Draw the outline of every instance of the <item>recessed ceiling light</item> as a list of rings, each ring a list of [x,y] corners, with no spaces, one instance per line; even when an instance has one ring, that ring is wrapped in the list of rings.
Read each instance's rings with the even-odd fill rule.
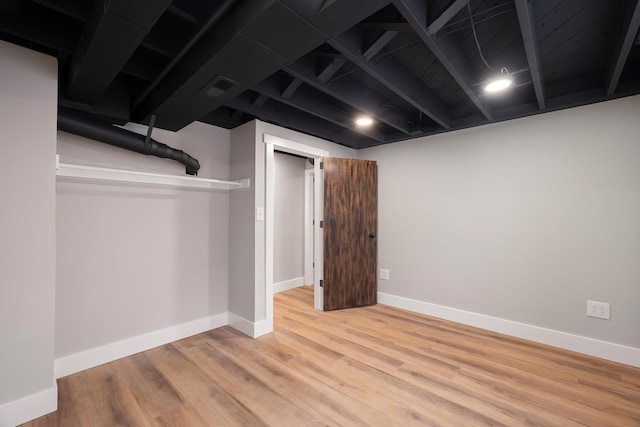
[[[357,118],[356,118],[355,122],[357,126],[362,127],[367,127],[372,125],[374,121],[371,117],[367,116],[361,116]]]

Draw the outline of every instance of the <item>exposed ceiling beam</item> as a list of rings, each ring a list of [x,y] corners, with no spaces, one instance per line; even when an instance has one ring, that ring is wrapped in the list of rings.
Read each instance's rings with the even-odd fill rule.
[[[383,22],[365,22],[359,25],[362,29],[371,30],[391,31],[406,32],[413,32],[413,30],[407,22],[403,21],[385,21]]]
[[[393,58],[377,63],[367,60],[362,53],[361,33],[357,29],[348,31],[328,42],[333,47],[368,74],[394,92],[399,96],[429,117],[444,128],[450,128],[450,116],[448,107],[417,78]]]
[[[371,46],[364,51],[363,56],[368,60],[373,60],[374,57],[398,34],[398,31],[385,31],[377,40],[373,42]]]
[[[428,28],[429,33],[434,35],[441,29],[463,8],[471,1],[469,0],[455,0],[451,5],[436,18]],[[425,14],[425,26],[427,16]]]
[[[292,96],[302,83],[302,81],[296,78],[294,78],[287,86],[283,92],[282,93],[282,97],[285,98]]]
[[[487,106],[485,106],[471,86],[473,73],[468,59],[462,51],[461,46],[449,36],[444,36],[438,38],[429,32],[426,26],[426,3],[422,0],[394,0],[394,4],[403,16],[413,28],[416,33],[423,41],[467,95],[489,122],[493,120],[493,115]]]
[[[157,76],[132,103],[134,109],[138,108],[143,101],[153,92],[160,83],[183,59],[191,50],[224,15],[227,11],[235,2],[235,0],[225,0],[198,30],[164,68],[159,72]],[[142,115],[146,116],[150,112],[146,112]]]
[[[267,95],[263,94],[259,94],[259,96],[253,101],[251,105],[258,108],[263,106],[269,98]]]
[[[146,0],[138,2],[96,2],[92,11],[81,40],[71,61],[67,74],[66,97],[73,100],[93,105],[106,90],[139,46],[146,35],[169,5],[171,0]]]
[[[306,112],[317,117],[349,130],[354,131],[380,142],[384,142],[384,135],[374,127],[368,128],[356,128],[353,122],[354,117],[349,116],[348,112],[340,111],[337,106],[331,105],[336,103],[332,98],[324,94],[315,92],[314,90],[308,87],[302,87],[293,95],[289,97],[284,97],[280,95],[280,89],[278,84],[272,79],[266,80],[253,87],[252,90],[276,100],[282,103]]]
[[[623,18],[621,30],[614,52],[614,55],[609,68],[606,85],[606,92],[607,96],[613,95],[616,90],[619,80],[635,39],[640,27],[640,0],[637,0],[633,2],[629,2],[625,11]]]
[[[359,139],[351,135],[351,132],[332,132],[328,126],[326,121],[318,119],[302,111],[284,111],[268,103],[260,107],[253,106],[248,94],[244,93],[226,103],[227,106],[254,116],[262,120],[280,124],[282,126],[298,130],[334,142],[353,148],[359,148]]]
[[[72,19],[59,17],[54,11],[46,10],[37,13],[33,4],[24,1],[25,5],[14,13],[10,10],[6,11],[0,5],[0,34],[5,33],[24,41],[30,41],[24,45],[34,50],[45,51],[50,54],[61,53],[72,54],[76,49],[78,33],[83,27]]]
[[[540,61],[540,57],[538,41],[536,33],[534,17],[529,0],[515,0],[516,9],[522,35],[523,42],[528,62],[529,68],[538,106],[541,112],[545,110],[545,96]]]
[[[318,75],[318,80],[326,84],[332,76],[333,77],[335,74],[346,62],[345,58],[339,57],[341,58],[333,58],[329,63]]]
[[[200,24],[200,20],[199,17],[193,15],[173,5],[171,5],[168,9],[170,12],[184,20],[189,22],[197,26],[201,25]]]
[[[382,122],[398,130],[407,135],[411,133],[406,118],[393,109],[385,108],[387,101],[372,91],[357,79],[347,75],[333,81],[328,85],[315,75],[315,62],[305,57],[286,67],[284,70],[290,74],[330,96],[334,97],[354,108],[362,110],[374,117],[377,121]]]

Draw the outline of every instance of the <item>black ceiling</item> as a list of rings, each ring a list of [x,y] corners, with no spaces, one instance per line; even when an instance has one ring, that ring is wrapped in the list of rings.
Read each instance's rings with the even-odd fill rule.
[[[356,148],[361,148],[640,93],[640,0],[201,0],[3,0],[0,5],[0,38],[58,57],[59,63],[59,103],[62,108],[73,109],[113,123],[137,122],[148,123],[153,114],[157,127],[176,131],[196,120],[230,129],[256,118]],[[494,72],[484,64],[483,55],[491,69],[506,67],[515,79],[515,87],[498,97],[485,95],[480,84]],[[359,112],[374,116],[376,124],[368,130],[358,130],[352,121]]]

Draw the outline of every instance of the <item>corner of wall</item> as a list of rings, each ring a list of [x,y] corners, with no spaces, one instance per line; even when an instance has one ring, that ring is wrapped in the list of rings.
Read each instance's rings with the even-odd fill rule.
[[[242,317],[232,313],[229,313],[229,326],[246,335],[252,338],[257,338],[263,335],[265,335],[273,331],[273,319],[267,319],[255,322],[250,321]]]
[[[55,58],[0,40],[0,86],[10,88],[0,96],[0,132],[3,137],[4,154],[0,160],[0,194],[3,204],[0,214],[0,247],[2,295],[0,299],[0,341],[3,347],[0,356],[0,426],[14,425],[56,410],[57,394],[53,373],[55,296],[55,161],[57,98],[57,63]],[[23,166],[14,159],[29,159],[29,173],[25,174]]]

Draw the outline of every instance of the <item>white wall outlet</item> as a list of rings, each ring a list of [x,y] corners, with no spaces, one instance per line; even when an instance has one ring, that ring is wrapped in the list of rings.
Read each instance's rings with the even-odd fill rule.
[[[389,280],[390,278],[390,274],[388,269],[380,269],[379,272],[379,278],[382,280]]]
[[[587,316],[592,317],[599,318],[607,320],[610,320],[610,304],[608,303],[593,301],[587,300]]]

